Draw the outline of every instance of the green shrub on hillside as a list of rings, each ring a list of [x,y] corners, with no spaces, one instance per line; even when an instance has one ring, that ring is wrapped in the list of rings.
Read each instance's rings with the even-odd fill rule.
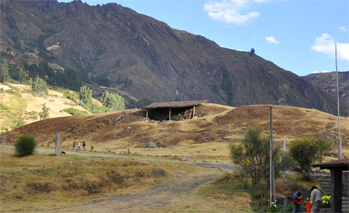
[[[103,106],[110,108],[113,111],[117,111],[124,110],[125,108],[124,98],[120,95],[117,93],[112,93],[114,92],[109,93],[107,89],[102,95],[102,100]]]
[[[77,109],[70,107],[72,108],[67,108],[63,109],[63,111],[72,115],[79,115],[88,114],[88,112],[81,110]]]
[[[1,103],[0,104],[0,110],[4,110],[3,111],[11,109],[11,108]]]
[[[92,103],[92,89],[88,88],[90,87],[84,86],[80,88],[79,97],[79,98],[82,102],[88,106],[90,106]]]
[[[37,146],[37,142],[35,141],[34,136],[28,135],[23,135],[19,137],[15,144],[15,151],[17,156],[20,157],[28,156],[33,154],[36,146]]]
[[[17,128],[21,127],[25,125],[24,118],[23,120],[22,116],[16,125],[15,128]]]
[[[30,77],[29,83],[31,86],[31,91],[32,91],[34,96],[36,97],[36,95],[41,96],[47,95],[48,94],[47,85],[46,81],[37,76],[33,81]]]
[[[111,112],[111,109],[107,108],[109,107],[100,106],[96,104],[92,104],[91,108],[90,109],[91,112],[94,113],[106,113]]]
[[[0,82],[4,82],[10,79],[9,70],[9,66],[7,61],[5,61],[1,63],[0,72]]]
[[[12,89],[8,89],[10,90],[6,90],[7,93],[15,95],[19,97],[20,99],[22,96],[23,95],[19,92]]]
[[[42,112],[39,112],[40,120],[47,119],[45,118],[49,118],[49,112],[50,108],[48,107],[46,107],[46,103],[44,103],[42,108]]]

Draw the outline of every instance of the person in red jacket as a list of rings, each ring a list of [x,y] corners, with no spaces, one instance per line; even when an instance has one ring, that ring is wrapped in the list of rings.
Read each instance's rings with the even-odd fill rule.
[[[302,192],[296,192],[295,194],[294,192],[293,199],[293,213],[302,212],[301,210],[302,200],[303,202],[303,197],[301,193]]]

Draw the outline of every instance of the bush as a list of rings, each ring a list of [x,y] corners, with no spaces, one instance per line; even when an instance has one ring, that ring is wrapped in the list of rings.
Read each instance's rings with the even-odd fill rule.
[[[102,100],[103,106],[110,108],[113,111],[117,111],[124,110],[125,108],[124,98],[117,93],[109,93],[107,89],[102,95]]]
[[[240,169],[235,169],[233,176],[239,180],[243,184],[245,188],[249,190],[251,198],[255,198],[255,193],[263,186],[259,183],[268,182],[270,167],[270,136],[262,134],[262,129],[257,126],[253,125],[248,127],[247,133],[241,143],[233,143],[229,145],[230,155],[232,162],[238,165]],[[279,146],[275,146],[273,152],[274,158],[274,162],[275,174],[278,174],[281,169],[281,150]]]
[[[88,112],[77,109],[70,107],[72,108],[67,108],[63,109],[63,111],[72,115],[80,115],[89,114]]]
[[[40,120],[47,119],[45,118],[49,118],[49,112],[50,108],[48,107],[46,107],[46,103],[44,103],[42,108],[42,112],[39,112]]]
[[[17,124],[15,128],[17,128],[21,127],[25,125],[25,123],[22,117],[21,117]]]
[[[92,104],[90,108],[90,111],[93,113],[106,113],[111,111],[108,107],[100,106],[96,104]]]
[[[34,151],[36,146],[37,146],[37,142],[35,141],[34,136],[28,135],[23,135],[19,137],[15,144],[15,150],[16,154],[18,157],[22,157],[30,155],[32,155]]]
[[[329,153],[333,148],[331,142],[321,138],[302,137],[304,138],[299,138],[293,141],[290,146],[289,150],[290,154],[295,162],[295,169],[296,169],[303,173],[305,178],[312,179],[313,173],[311,165],[317,163],[321,163],[324,158],[324,154]]]

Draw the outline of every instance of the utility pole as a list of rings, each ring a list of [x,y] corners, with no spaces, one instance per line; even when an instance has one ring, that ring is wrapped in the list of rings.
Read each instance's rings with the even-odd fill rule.
[[[270,107],[270,205],[274,204],[274,205],[276,204],[275,183],[274,166],[273,149],[273,133],[272,128],[273,130],[272,123],[272,107]]]
[[[341,159],[342,159],[342,151],[341,140],[340,123],[340,116],[339,99],[339,88],[338,77],[337,60],[337,48],[335,43],[335,58],[336,66],[337,82],[337,98],[338,114],[338,129],[339,145],[339,149],[338,158]]]

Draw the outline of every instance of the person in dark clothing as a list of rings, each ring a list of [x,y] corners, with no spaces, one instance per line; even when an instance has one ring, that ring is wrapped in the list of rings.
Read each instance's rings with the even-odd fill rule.
[[[86,151],[85,147],[86,145],[86,144],[84,140],[82,146],[83,144],[83,150]]]

